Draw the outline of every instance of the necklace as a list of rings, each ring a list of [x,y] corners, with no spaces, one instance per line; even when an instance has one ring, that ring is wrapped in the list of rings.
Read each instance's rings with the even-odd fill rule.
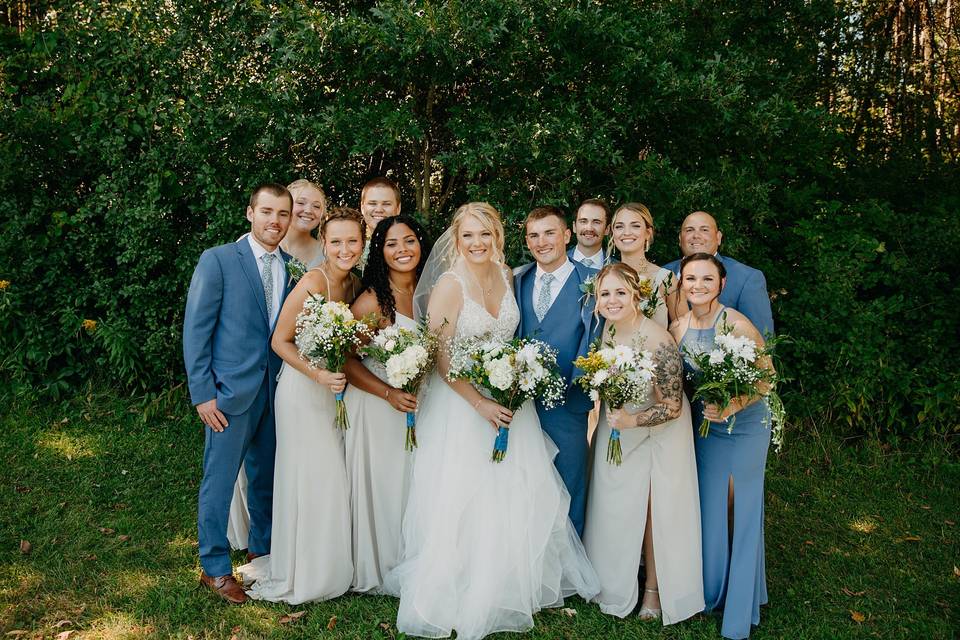
[[[388,280],[390,287],[394,292],[402,294],[408,296],[412,296],[414,292],[411,290],[405,290],[398,287],[390,280]]]

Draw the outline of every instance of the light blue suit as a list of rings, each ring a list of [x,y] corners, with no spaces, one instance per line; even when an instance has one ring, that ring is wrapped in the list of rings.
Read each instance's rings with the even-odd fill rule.
[[[248,508],[250,516],[249,552],[261,554],[269,553],[276,440],[273,416],[274,391],[282,360],[270,349],[271,333],[262,281],[249,241],[244,236],[239,241],[209,249],[201,255],[190,284],[184,318],[183,349],[191,401],[196,405],[216,398],[218,409],[227,417],[228,427],[218,433],[206,427],[203,472],[199,495],[198,522],[199,555],[204,572],[211,576],[230,575],[232,570],[226,534],[230,505],[240,466],[244,464],[248,480]],[[286,284],[281,283],[281,305],[289,289],[290,279],[285,278]],[[281,252],[285,265],[290,256]]]
[[[765,278],[762,272],[728,257],[717,254],[727,272],[726,283],[718,301],[725,306],[733,308],[745,315],[763,336],[774,334],[774,323]],[[664,266],[679,277],[680,260],[675,260]]]
[[[587,439],[587,416],[593,404],[579,387],[571,384],[571,380],[582,373],[573,366],[573,360],[589,351],[590,344],[600,332],[600,324],[593,315],[594,300],[591,296],[584,304],[580,285],[597,272],[577,262],[572,262],[574,269],[541,322],[534,313],[532,297],[537,263],[531,263],[517,269],[514,278],[514,289],[521,312],[521,319],[518,331],[519,337],[539,339],[557,349],[560,372],[568,384],[567,396],[564,405],[548,410],[538,402],[536,406],[542,428],[552,439],[559,449],[555,465],[571,496],[570,518],[578,534],[582,535],[585,513],[589,449]]]

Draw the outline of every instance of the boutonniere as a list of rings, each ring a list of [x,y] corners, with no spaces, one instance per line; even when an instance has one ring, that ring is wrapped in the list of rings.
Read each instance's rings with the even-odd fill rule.
[[[596,274],[589,277],[581,283],[580,283],[578,287],[582,294],[579,301],[582,304],[591,297],[595,297]]]
[[[288,285],[297,283],[302,276],[306,273],[307,269],[306,265],[300,260],[292,256],[285,264],[286,270],[289,276]]]

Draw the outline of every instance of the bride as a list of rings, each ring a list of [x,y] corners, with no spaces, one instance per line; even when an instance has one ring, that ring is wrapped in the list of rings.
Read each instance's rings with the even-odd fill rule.
[[[569,496],[551,461],[558,450],[541,429],[534,406],[529,402],[513,414],[464,381],[444,381],[449,364],[443,352],[421,404],[417,427],[419,446],[414,464],[409,500],[403,523],[403,551],[400,565],[386,577],[384,590],[400,597],[397,628],[407,634],[428,637],[447,637],[456,629],[458,639],[480,638],[500,631],[525,631],[533,628],[533,615],[543,607],[561,606],[564,597],[576,593],[589,600],[599,592],[599,581],[568,518]],[[469,203],[457,209],[450,227],[434,247],[417,290],[416,308],[421,314],[426,296],[429,324],[448,340],[483,335],[506,342],[512,338],[519,322],[519,311],[511,289],[510,269],[503,262],[504,231],[498,212],[487,203]],[[490,461],[497,425],[510,427],[509,448],[502,463]]]

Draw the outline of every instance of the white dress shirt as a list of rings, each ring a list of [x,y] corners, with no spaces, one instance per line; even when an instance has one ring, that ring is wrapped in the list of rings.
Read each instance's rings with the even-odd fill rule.
[[[283,259],[280,253],[279,248],[269,252],[254,239],[252,234],[248,234],[247,239],[251,247],[261,278],[261,284],[263,280],[265,263],[262,257],[269,253],[275,257],[272,264],[273,276],[273,299],[271,309],[270,326],[273,327],[280,310],[282,292],[286,285],[286,274]]]
[[[565,283],[574,270],[574,264],[569,260],[565,260],[563,264],[552,272],[554,279],[550,284],[550,299],[548,309],[553,305]],[[547,273],[537,264],[535,278],[532,295],[533,308],[536,308],[542,286],[542,282],[543,276]]]
[[[596,252],[593,256],[587,256],[582,253],[577,244],[574,249],[572,259],[583,264],[584,259],[589,259],[593,262],[589,266],[595,269],[599,269],[604,266],[605,262],[604,255],[602,248]]]

